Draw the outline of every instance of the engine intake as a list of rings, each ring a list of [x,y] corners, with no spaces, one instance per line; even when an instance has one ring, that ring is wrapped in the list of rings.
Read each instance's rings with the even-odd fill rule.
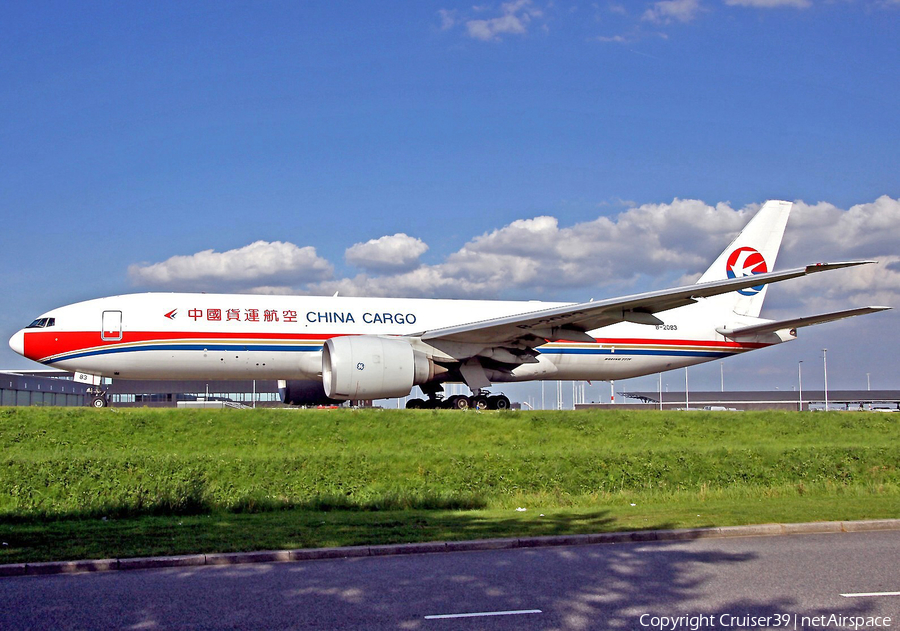
[[[326,396],[333,399],[354,400],[366,400],[408,396],[413,386],[425,383],[434,378],[435,370],[434,364],[423,352],[414,350],[409,341],[404,339],[362,335],[330,338],[324,345],[322,359],[322,371],[324,388]]]

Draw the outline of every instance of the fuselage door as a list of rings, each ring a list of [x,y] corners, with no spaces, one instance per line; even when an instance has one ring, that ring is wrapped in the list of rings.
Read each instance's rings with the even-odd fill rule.
[[[102,320],[101,339],[109,341],[118,341],[122,339],[122,311],[103,311],[102,316]]]

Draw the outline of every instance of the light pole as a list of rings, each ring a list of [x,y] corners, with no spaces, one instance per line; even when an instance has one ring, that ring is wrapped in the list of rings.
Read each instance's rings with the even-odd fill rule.
[[[685,366],[685,411],[689,410],[689,397],[688,390],[689,392],[688,383],[688,370]]]
[[[827,369],[827,349],[823,349],[823,357],[824,379],[824,387],[825,407],[825,411],[828,412],[828,392]]]
[[[802,365],[803,361],[799,359],[798,366],[798,373],[799,395],[799,411],[803,412],[802,411],[803,398],[802,393]]]
[[[658,373],[658,378],[659,400],[659,408],[661,412],[663,409],[663,394],[662,386],[661,373]]]
[[[870,381],[870,373],[866,372],[867,378],[867,391],[869,391],[871,390]]]

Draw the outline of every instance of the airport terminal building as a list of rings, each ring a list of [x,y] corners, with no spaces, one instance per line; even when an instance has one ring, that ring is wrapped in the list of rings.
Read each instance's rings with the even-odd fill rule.
[[[110,405],[117,407],[170,407],[197,402],[218,402],[231,407],[275,407],[283,405],[276,380],[247,380],[227,381],[205,380],[105,380],[102,387],[106,390]],[[626,403],[578,403],[575,409],[692,409],[759,410],[763,409],[802,410],[825,410],[825,391],[803,391],[802,401],[798,392],[784,391],[750,391],[672,392],[622,392],[618,395],[631,401]],[[58,370],[0,371],[0,406],[90,406],[92,399],[88,385],[75,382],[73,373]],[[828,390],[828,410],[900,410],[900,390]]]
[[[8,372],[0,372],[0,405],[5,406],[86,406],[91,403],[87,385],[74,382],[72,374],[59,371],[25,371],[20,373]],[[48,373],[54,373],[51,377]]]
[[[621,392],[620,396],[632,401],[628,403],[614,404],[618,407],[630,409],[753,410],[822,410],[826,409],[833,410],[869,410],[900,411],[900,390],[828,390],[812,390],[800,392],[775,390],[771,391],[717,391],[677,392]],[[578,404],[577,409],[607,407],[611,404]]]
[[[119,407],[177,407],[179,402],[214,401],[233,403],[235,407],[274,406],[281,405],[277,381],[272,380],[220,381],[211,380],[197,381],[176,381],[124,380],[112,381],[105,379],[102,386],[108,394],[110,406]],[[0,381],[3,406],[51,405],[56,406],[89,406],[93,398],[88,385],[75,382],[73,373],[55,370],[37,370],[33,371],[10,371],[0,372]]]

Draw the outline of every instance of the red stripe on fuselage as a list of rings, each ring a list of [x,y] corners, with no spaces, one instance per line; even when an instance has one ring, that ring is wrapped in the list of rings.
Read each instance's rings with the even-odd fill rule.
[[[26,331],[24,341],[24,355],[30,359],[38,361],[62,354],[92,348],[145,342],[198,340],[211,342],[244,339],[258,341],[325,341],[339,334],[333,334],[234,332],[200,332],[124,331],[121,340],[104,340],[98,331],[85,331],[81,332],[37,330]],[[628,345],[683,346],[735,349],[758,349],[769,345],[762,343],[744,343],[727,341],[671,339],[630,338],[596,338],[596,343],[614,346]],[[561,343],[583,344],[583,342],[563,342]]]

